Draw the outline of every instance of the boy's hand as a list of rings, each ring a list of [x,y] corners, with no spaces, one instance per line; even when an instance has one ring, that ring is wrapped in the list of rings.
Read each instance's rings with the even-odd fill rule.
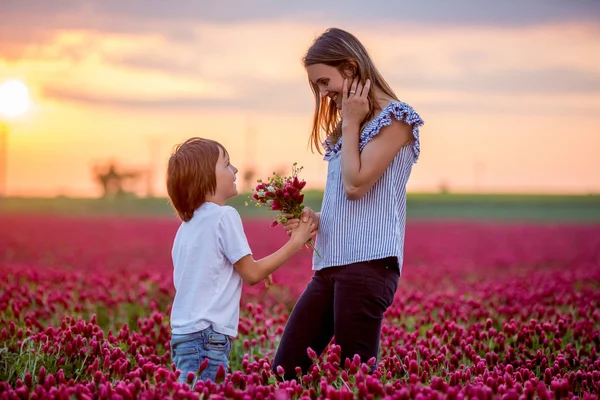
[[[307,222],[309,218],[312,218],[313,222],[315,222],[318,230],[319,224],[319,218],[317,214],[311,209],[308,207],[304,207],[301,217],[302,221]],[[292,215],[287,214],[285,218],[290,218],[283,226],[289,236],[291,236],[291,232],[298,227],[300,223],[300,219],[292,218]]]
[[[265,287],[268,288],[272,286],[273,284],[273,278],[272,274],[269,274],[265,280]]]
[[[303,245],[317,233],[317,227],[312,218],[309,218],[307,222],[300,222],[297,228],[293,229],[291,232],[291,240],[296,242],[301,245]]]

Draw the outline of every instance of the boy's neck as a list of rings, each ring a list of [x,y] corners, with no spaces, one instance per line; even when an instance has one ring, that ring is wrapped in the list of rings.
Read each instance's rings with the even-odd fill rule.
[[[207,196],[206,195],[205,202],[209,202],[214,203],[220,206],[226,205],[225,204],[227,199],[224,199],[219,196],[213,195],[209,195],[211,196]]]

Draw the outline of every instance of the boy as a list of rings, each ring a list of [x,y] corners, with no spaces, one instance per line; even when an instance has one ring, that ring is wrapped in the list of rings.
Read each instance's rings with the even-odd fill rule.
[[[180,381],[185,383],[189,373],[196,373],[204,360],[208,358],[208,364],[198,378],[203,380],[211,379],[214,383],[219,363],[227,369],[232,337],[237,336],[242,281],[253,285],[267,278],[303,246],[316,232],[316,225],[310,220],[294,230],[288,242],[276,252],[257,261],[253,257],[244,232],[240,216],[234,208],[224,205],[227,200],[237,195],[236,180],[237,169],[231,164],[226,149],[215,141],[199,138],[191,138],[176,147],[169,160],[167,171],[167,189],[170,200],[182,222],[175,237],[172,250],[174,269],[174,284],[176,291],[171,314],[172,339],[171,344],[172,357],[176,366],[181,372]]]

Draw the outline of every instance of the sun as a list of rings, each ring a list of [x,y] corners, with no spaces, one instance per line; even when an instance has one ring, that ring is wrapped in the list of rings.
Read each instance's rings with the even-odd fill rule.
[[[28,88],[22,81],[16,80],[9,80],[0,85],[0,114],[6,117],[13,118],[23,114],[27,111],[31,103]]]

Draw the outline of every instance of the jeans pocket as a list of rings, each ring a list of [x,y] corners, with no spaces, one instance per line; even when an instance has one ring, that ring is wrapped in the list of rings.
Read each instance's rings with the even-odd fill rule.
[[[395,297],[396,292],[398,288],[400,276],[398,265],[395,260],[394,263],[386,266],[385,284],[387,304],[387,309],[393,304]]]
[[[183,347],[177,348],[173,351],[175,352],[175,356],[187,356],[195,354],[198,354],[199,352],[198,348],[194,346],[195,347]]]
[[[386,278],[386,290],[387,308],[388,308],[393,304],[398,286],[399,280],[398,274],[394,274],[390,273]]]
[[[210,332],[207,336],[206,341],[206,350],[226,351],[228,347],[229,343],[229,339],[227,335],[222,334],[214,332]]]
[[[382,318],[384,313],[393,303],[398,284],[399,277],[396,266],[386,260],[378,260],[363,265],[367,272],[364,286],[363,303],[367,310],[370,310],[372,318]]]

